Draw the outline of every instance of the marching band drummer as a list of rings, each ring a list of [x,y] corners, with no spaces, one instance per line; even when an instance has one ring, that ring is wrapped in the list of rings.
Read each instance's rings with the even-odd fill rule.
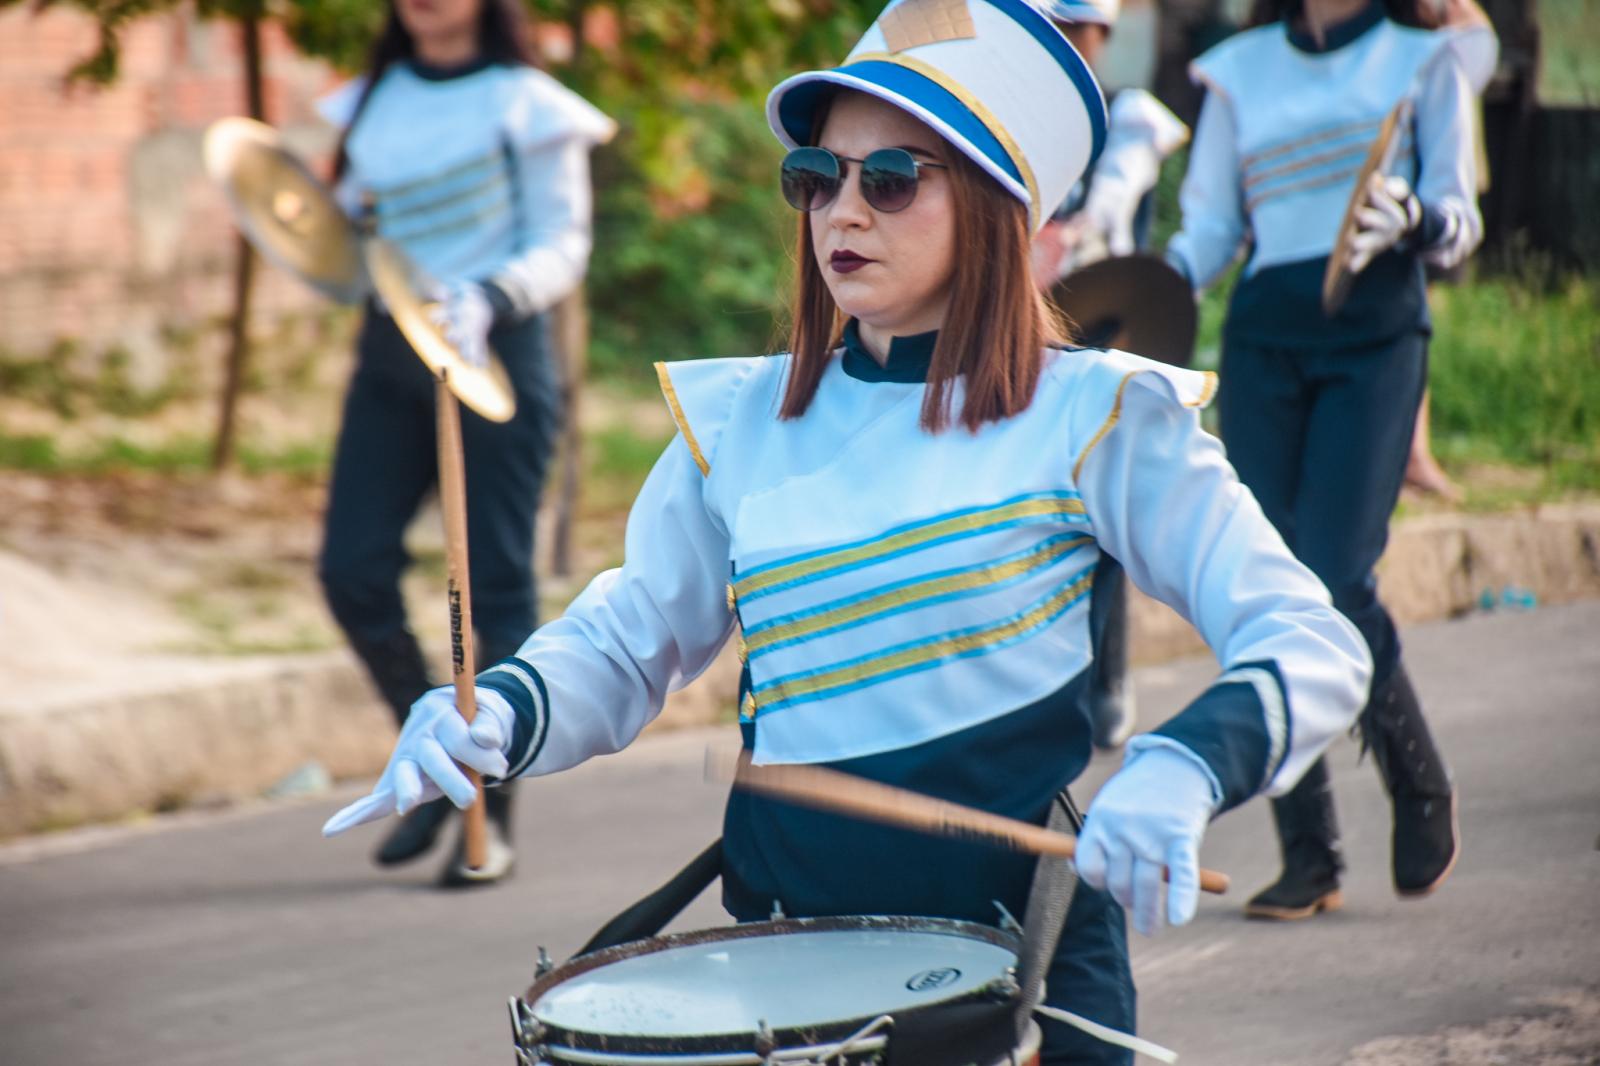
[[[1426,374],[1429,330],[1423,264],[1448,268],[1463,259],[1481,239],[1473,158],[1474,95],[1459,58],[1482,45],[1481,29],[1463,36],[1431,31],[1418,0],[1256,0],[1250,28],[1210,50],[1192,68],[1207,90],[1181,196],[1184,225],[1168,246],[1168,258],[1200,288],[1217,278],[1247,239],[1253,247],[1231,300],[1223,335],[1220,429],[1231,461],[1292,550],[1329,586],[1335,605],[1360,629],[1374,659],[1374,682],[1359,725],[1393,805],[1392,866],[1394,884],[1401,897],[1426,896],[1446,879],[1458,853],[1454,788],[1402,663],[1396,626],[1376,594],[1375,570],[1399,493]],[[1319,758],[1295,788],[1272,804],[1283,860],[1282,876],[1246,904],[1250,916],[1294,920],[1339,907],[1341,858],[1327,766]],[[1414,101],[1414,115],[1402,129],[1396,174],[1373,176],[1345,264],[1356,275],[1347,301],[1331,319],[1321,311],[1321,284],[1356,177],[1383,119],[1405,97]]]
[[[561,420],[559,372],[544,313],[573,290],[585,272],[591,246],[588,151],[613,132],[610,120],[531,64],[518,0],[392,0],[367,73],[324,100],[323,115],[344,130],[336,162],[336,195],[349,214],[368,216],[378,235],[395,243],[440,284],[438,324],[468,362],[484,366],[492,347],[509,371],[518,410],[510,422],[496,425],[467,410],[462,417],[474,618],[484,662],[511,654],[538,620],[532,563],[534,526],[544,475]],[[402,533],[437,479],[434,380],[381,305],[367,307],[336,450],[319,572],[331,610],[400,723],[432,681],[405,614],[398,581],[407,563]],[[511,870],[510,797],[504,788],[488,797],[489,851],[485,867],[469,869],[460,844],[441,877],[445,885],[496,880]],[[386,866],[415,859],[431,848],[453,808],[441,800],[412,810],[375,852],[375,861]]]
[[[1107,102],[1107,131],[1104,149],[1033,239],[1035,281],[1047,291],[1068,274],[1108,256],[1127,256],[1148,246],[1153,218],[1153,194],[1163,161],[1188,140],[1188,128],[1147,90],[1128,87],[1112,93]],[[1115,557],[1103,555],[1095,580],[1098,601],[1092,612],[1091,630],[1095,667],[1088,694],[1096,747],[1109,751],[1123,745],[1135,726],[1136,700],[1128,669],[1129,614],[1126,576]],[[1118,17],[1121,0],[1044,0],[1041,6],[1095,73]],[[1093,344],[1096,338],[1079,338]]]
[[[742,736],[756,763],[813,763],[1041,824],[1055,797],[1090,762],[1091,725],[1079,699],[1089,671],[1088,598],[1101,550],[1114,553],[1137,584],[1192,619],[1223,663],[1218,679],[1177,716],[1127,743],[1125,764],[1096,795],[1077,849],[1081,877],[1047,981],[1049,1002],[1125,1032],[1136,1026],[1123,908],[1144,933],[1190,920],[1197,906],[1198,846],[1210,818],[1263,790],[1283,791],[1354,717],[1368,685],[1367,650],[1314,576],[1291,555],[1198,420],[1214,379],[1120,352],[1063,348],[1030,272],[1030,237],[1094,157],[1105,135],[1102,96],[1085,64],[1047,18],[1023,0],[901,0],[883,12],[841,67],[791,76],[770,94],[767,116],[785,147],[782,192],[802,214],[790,354],[663,364],[661,384],[679,431],[647,479],[629,517],[623,565],[596,578],[565,613],[478,677],[479,715],[469,729],[442,688],[420,699],[375,790],[328,821],[330,835],[444,794],[463,806],[474,796],[453,758],[496,778],[549,774],[626,746],[660,710],[668,693],[698,676],[740,628]],[[908,914],[996,923],[995,900],[1022,915],[1035,862],[1030,857],[824,814],[742,791],[729,797],[723,839],[724,904],[737,920],[767,919],[776,901],[787,915]],[[1121,1063],[1130,1053],[1054,1022],[1044,1023],[1046,1062]]]

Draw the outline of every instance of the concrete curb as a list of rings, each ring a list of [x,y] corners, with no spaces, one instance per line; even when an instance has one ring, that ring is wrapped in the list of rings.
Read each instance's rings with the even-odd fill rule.
[[[221,805],[258,794],[310,760],[320,762],[334,778],[373,776],[382,768],[395,731],[349,652],[200,663],[177,677],[133,691],[63,691],[57,700],[20,706],[0,702],[0,837],[195,805]],[[1397,526],[1380,571],[1383,595],[1400,621],[1409,623],[1452,617],[1477,609],[1482,593],[1511,586],[1532,592],[1543,605],[1600,597],[1600,504],[1551,506],[1512,515],[1442,515],[1414,518]],[[730,652],[690,687],[674,695],[652,730],[710,724],[726,713],[734,698],[740,666]],[[1167,607],[1136,595],[1133,603],[1134,647],[1138,662],[1154,662],[1205,650],[1195,632]]]

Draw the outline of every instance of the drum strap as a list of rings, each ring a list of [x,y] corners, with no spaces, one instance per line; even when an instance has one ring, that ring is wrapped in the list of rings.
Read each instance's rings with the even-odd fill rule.
[[[722,868],[722,841],[719,837],[670,880],[654,892],[633,904],[606,923],[576,955],[581,956],[606,948],[655,936],[687,907],[720,875]]]
[[[1041,1002],[1045,976],[1053,960],[1077,884],[1075,869],[1071,861],[1062,857],[1042,856],[1038,860],[1028,899],[1024,920],[1021,951],[1018,963],[1018,978],[1021,994],[1017,1002],[1016,1029],[1019,1042],[1031,1021],[1035,1006]],[[1082,830],[1083,820],[1067,790],[1063,789],[1051,803],[1047,826],[1051,830],[1076,834]]]

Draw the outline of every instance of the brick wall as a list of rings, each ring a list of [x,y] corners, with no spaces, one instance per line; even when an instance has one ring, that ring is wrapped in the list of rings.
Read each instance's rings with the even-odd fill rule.
[[[238,32],[229,22],[201,22],[188,12],[141,20],[126,34],[119,81],[109,89],[64,85],[63,73],[94,48],[95,28],[82,14],[54,8],[35,16],[23,5],[0,12],[0,357],[36,356],[66,338],[92,353],[118,345],[132,355],[142,377],[158,380],[165,366],[163,327],[184,331],[216,325],[230,305],[234,237],[221,198],[203,174],[200,145],[204,128],[212,119],[245,111]],[[273,25],[263,31],[268,114],[306,154],[326,153],[332,135],[314,117],[313,102],[338,80],[325,66],[299,57]],[[315,307],[319,301],[276,270],[260,270],[256,299],[264,317]]]

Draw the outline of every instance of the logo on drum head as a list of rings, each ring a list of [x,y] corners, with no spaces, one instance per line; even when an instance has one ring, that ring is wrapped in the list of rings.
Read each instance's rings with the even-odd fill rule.
[[[907,989],[916,992],[926,992],[945,987],[955,982],[961,975],[961,970],[954,968],[946,967],[922,971],[915,975],[906,982]]]

